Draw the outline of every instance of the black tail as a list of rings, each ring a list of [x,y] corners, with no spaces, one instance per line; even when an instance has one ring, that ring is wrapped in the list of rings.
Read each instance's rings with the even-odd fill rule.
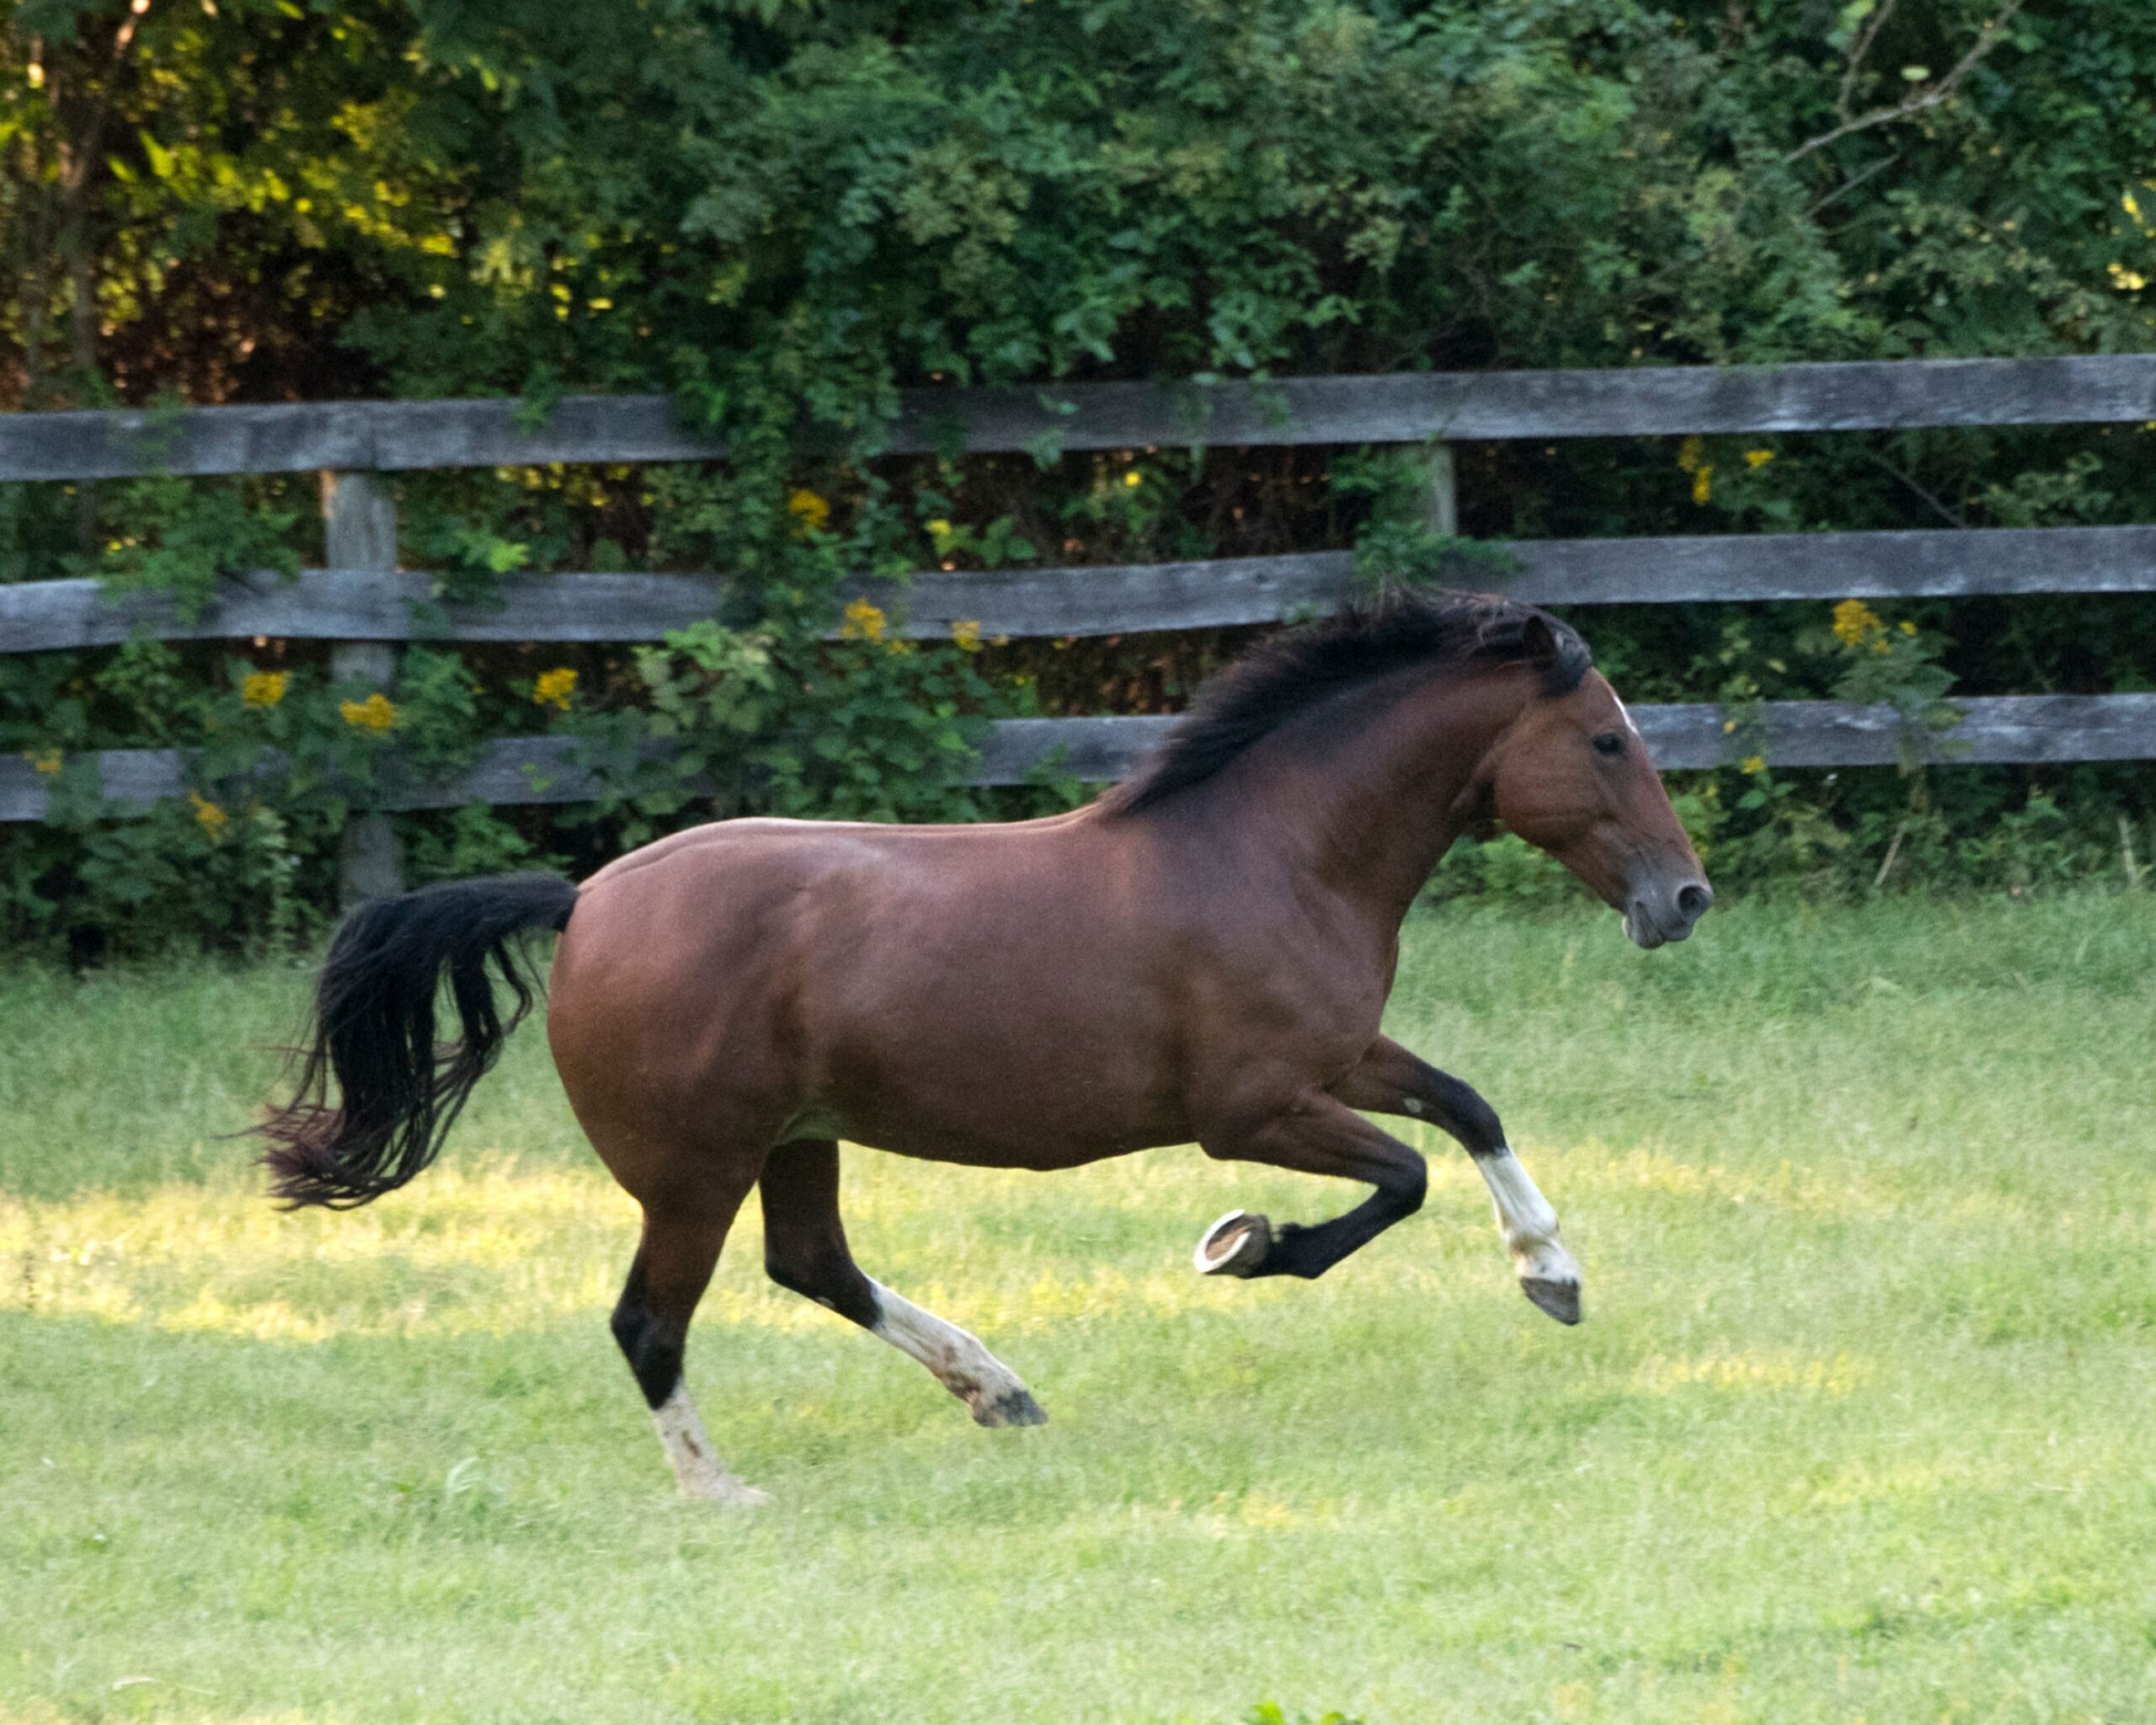
[[[406,1183],[430,1164],[474,1087],[494,1063],[504,1039],[531,1008],[539,988],[514,939],[526,930],[565,930],[578,895],[575,885],[558,875],[525,873],[442,884],[360,905],[338,930],[318,984],[295,1099],[255,1130],[272,1144],[262,1160],[275,1173],[274,1193],[289,1207],[355,1208]],[[435,1043],[435,1000],[445,971],[461,1023],[461,1040]],[[490,956],[515,997],[506,1023],[499,1013],[486,967]],[[328,1081],[333,1076],[342,1103],[330,1104]]]

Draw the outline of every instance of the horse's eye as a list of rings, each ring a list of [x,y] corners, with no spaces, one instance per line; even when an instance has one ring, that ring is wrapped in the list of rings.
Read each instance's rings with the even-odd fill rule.
[[[1620,756],[1624,752],[1625,744],[1622,734],[1618,732],[1609,732],[1594,736],[1592,745],[1600,755],[1613,757]]]

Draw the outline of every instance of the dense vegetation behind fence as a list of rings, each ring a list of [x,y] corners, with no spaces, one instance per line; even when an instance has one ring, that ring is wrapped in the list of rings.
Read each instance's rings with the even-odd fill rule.
[[[2143,0],[1769,7],[1708,0],[1254,0],[1227,8],[1076,0],[830,7],[710,0],[476,8],[449,0],[235,0],[212,9],[104,1],[31,8],[0,40],[0,943],[75,953],[303,935],[355,881],[541,864],[580,870],[669,825],[724,811],[938,820],[1044,812],[1112,771],[1260,625],[1376,580],[1448,581],[1598,608],[1579,621],[1671,762],[1717,763],[1678,789],[1722,882],[2138,880],[2156,835],[2144,704],[2156,691],[2156,606],[2144,590],[2156,502],[2148,354],[2156,348],[2156,13]],[[1463,852],[1438,887],[1542,890],[1499,846]]]

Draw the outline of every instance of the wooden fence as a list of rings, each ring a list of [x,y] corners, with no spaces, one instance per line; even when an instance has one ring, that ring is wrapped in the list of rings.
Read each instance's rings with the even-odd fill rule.
[[[201,614],[185,621],[154,597],[111,601],[90,580],[0,585],[0,651],[110,645],[141,633],[169,639],[270,637],[331,640],[334,670],[389,682],[398,641],[622,641],[650,639],[712,613],[726,585],[722,575],[565,574],[515,578],[498,609],[451,610],[446,632],[414,622],[430,578],[397,569],[394,502],[371,474],[419,468],[710,459],[723,449],[680,430],[664,398],[568,397],[535,426],[517,402],[365,403],[0,415],[0,481],[85,480],[142,475],[322,471],[329,569],[233,579]],[[2156,420],[2156,354],[2084,357],[1314,378],[1201,387],[1110,384],[910,392],[887,446],[891,453],[1386,443],[1432,447],[1434,519],[1450,515],[1449,441]],[[1577,540],[1518,543],[1508,591],[1543,603],[1591,604],[2156,591],[2156,526]],[[972,618],[989,634],[1059,637],[1262,622],[1337,603],[1351,586],[1350,553],[1321,553],[1164,564],[915,574],[904,590],[904,631],[929,638]],[[1953,759],[2039,762],[2156,758],[2156,695],[1964,698]],[[1113,777],[1158,735],[1165,719],[1102,717],[1000,723],[983,755],[979,782],[1012,783],[1058,748],[1081,778]],[[1896,726],[1887,710],[1817,702],[1769,703],[1743,742],[1782,765],[1872,765],[1894,760]],[[407,807],[581,801],[595,788],[562,740],[497,740],[468,776],[409,794]],[[1719,708],[1681,703],[1635,710],[1661,765],[1717,766],[1737,745]],[[115,750],[99,757],[107,800],[130,808],[179,793],[183,763],[172,751]],[[386,822],[365,816],[347,830],[344,868],[347,895],[386,889],[396,877]],[[0,821],[43,819],[47,787],[25,760],[0,760]],[[860,592],[889,601],[889,585],[863,580]]]

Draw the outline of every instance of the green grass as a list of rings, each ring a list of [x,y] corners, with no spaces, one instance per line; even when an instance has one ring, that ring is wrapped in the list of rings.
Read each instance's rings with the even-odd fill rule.
[[[1719,910],[1689,947],[1645,956],[1607,918],[1430,917],[1414,925],[1390,1028],[1490,1094],[1561,1215],[1588,1275],[1588,1323],[1561,1330],[1518,1295],[1472,1169],[1438,1141],[1428,1209],[1319,1284],[1214,1284],[1187,1271],[1196,1233],[1231,1204],[1315,1220],[1351,1192],[1170,1151],[1061,1176],[968,1172],[852,1153],[846,1201],[858,1256],[875,1275],[984,1335],[1049,1408],[1045,1429],[985,1432],[911,1362],[762,1280],[753,1216],[744,1216],[691,1346],[691,1378],[727,1460],[778,1502],[749,1516],[680,1504],[604,1321],[632,1244],[633,1212],[579,1142],[533,1028],[480,1092],[441,1166],[408,1191],[353,1215],[276,1215],[226,1132],[248,1119],[307,980],[298,968],[8,977],[0,1007],[0,1717],[18,1720],[1236,1721],[1260,1701],[1385,1721],[2134,1721],[2156,1713],[2156,900],[2096,897],[2043,904]]]

